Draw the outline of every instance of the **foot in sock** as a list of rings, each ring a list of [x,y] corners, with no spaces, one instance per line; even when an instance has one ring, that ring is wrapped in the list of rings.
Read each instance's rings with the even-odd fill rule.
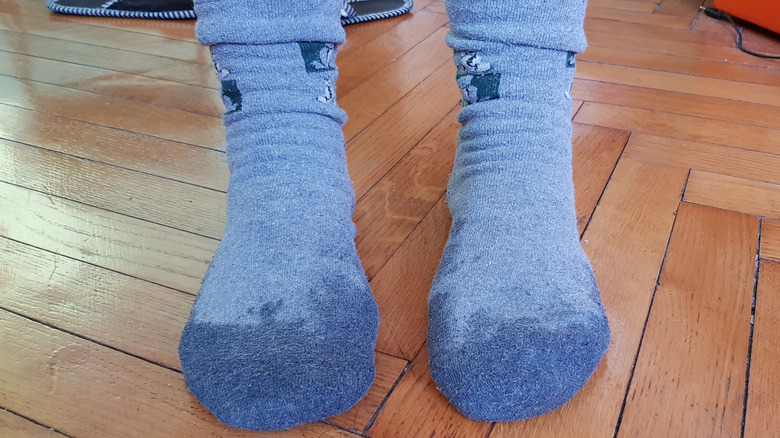
[[[447,0],[451,29],[447,42],[454,50],[458,72],[457,81],[463,93],[457,154],[448,189],[448,202],[452,215],[452,228],[429,298],[429,344],[431,373],[442,393],[467,417],[482,421],[511,421],[525,419],[551,411],[571,399],[591,376],[609,344],[610,332],[593,273],[578,240],[571,167],[571,103],[569,92],[573,79],[575,53],[585,49],[583,30],[584,2],[558,1],[552,11],[547,1],[495,1]]]
[[[268,19],[261,5],[239,5],[233,8],[223,2],[200,3],[198,38],[209,45],[222,83],[230,176],[225,234],[206,275],[178,349],[186,382],[194,396],[227,425],[256,430],[278,430],[321,419],[346,411],[364,396],[374,379],[374,350],[378,327],[378,311],[354,246],[355,227],[351,219],[355,196],[347,171],[341,128],[346,118],[334,101],[335,65],[335,44],[343,40],[343,31],[338,23],[341,0],[335,0],[330,8],[322,8],[322,2],[294,2],[296,21],[291,14],[286,23],[247,23],[241,20]],[[314,42],[296,42],[295,26],[308,31],[331,20],[335,23]],[[268,5],[269,9],[280,15],[279,4]],[[301,11],[303,3],[311,3],[309,10]]]

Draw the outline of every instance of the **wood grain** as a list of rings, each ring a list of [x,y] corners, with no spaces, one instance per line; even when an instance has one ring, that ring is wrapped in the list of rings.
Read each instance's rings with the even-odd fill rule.
[[[353,138],[414,88],[422,85],[423,80],[447,64],[446,68],[451,68],[454,73],[454,68],[451,64],[452,51],[444,45],[444,39],[448,29],[439,29],[419,44],[401,56],[388,67],[374,75],[370,83],[365,83],[346,94],[341,94],[338,101],[340,106],[349,114],[349,119],[344,128],[344,134],[347,142]]]
[[[0,270],[4,279],[0,283],[0,307],[32,319],[114,348],[171,368],[181,369],[177,351],[179,337],[188,317],[194,300],[193,296],[99,267],[4,238],[0,238],[0,253],[5,264]]]
[[[0,12],[0,29],[7,31],[22,32],[27,34],[48,37],[53,37],[62,40],[118,49],[130,52],[147,53],[180,60],[210,64],[208,52],[196,42],[192,41],[170,39],[146,34],[96,26],[82,26],[77,23],[51,20],[47,17],[18,14],[11,14]]]
[[[368,432],[371,437],[425,438],[429,437],[472,438],[486,437],[491,429],[491,424],[469,420],[457,411],[438,390],[429,373],[427,348],[423,348],[414,360],[410,368],[388,400],[384,408]]]
[[[147,174],[106,165],[83,159],[5,141],[0,139],[0,180],[30,189],[79,202],[94,207],[216,239],[220,239],[224,231],[226,200],[225,193],[178,182]],[[148,187],[157,187],[161,190],[149,191]]]
[[[771,262],[761,261],[759,272],[751,361],[744,437],[770,436],[780,430],[780,382],[777,377],[780,354],[777,347],[778,341],[777,328],[780,324],[780,264]]]
[[[458,102],[459,91],[451,82],[456,68],[448,63],[423,81],[369,125],[348,143],[346,151],[348,164],[355,188],[356,195],[359,199],[406,154],[427,135],[430,130],[455,108]]]
[[[0,76],[0,88],[4,89],[0,97],[0,103],[102,125],[129,130],[170,140],[211,148],[219,148],[224,146],[224,127],[220,118],[214,117],[122,99],[98,95],[92,93],[4,76]]]
[[[457,111],[453,110],[438,124],[407,154],[358,201],[354,217],[357,228],[356,244],[364,268],[369,279],[373,278],[418,225],[444,193],[454,158],[456,133],[459,127],[455,116]]]
[[[740,436],[741,429],[756,253],[759,225],[755,216],[684,203],[680,207],[658,287],[654,299],[622,419],[619,436],[678,436],[691,429],[704,436]]]
[[[589,48],[577,57],[578,61],[591,61],[606,64],[633,67],[650,70],[656,70],[673,73],[681,73],[697,77],[706,77],[741,82],[774,86],[780,85],[780,78],[774,70],[763,67],[725,63],[717,60],[683,58],[669,54],[640,52],[634,50],[618,49],[593,45],[593,41],[598,42],[599,38],[591,38]],[[692,91],[688,89],[686,93]]]
[[[204,63],[185,62],[166,57],[136,52],[129,52],[112,48],[61,40],[57,38],[33,35],[21,32],[12,32],[0,30],[0,45],[10,52],[28,54],[33,56],[119,71],[130,74],[138,75],[218,89],[219,84],[212,65]],[[38,4],[39,8],[44,5]]]
[[[31,419],[46,424],[57,424],[59,430],[66,434],[88,437],[123,436],[132,437],[171,436],[253,437],[351,437],[348,433],[321,423],[310,424],[286,431],[258,433],[229,428],[215,421],[210,413],[189,394],[181,374],[37,323],[0,309],[0,350],[7,352],[0,359],[0,404],[10,409],[24,411]]]
[[[663,113],[678,114],[766,128],[780,129],[780,111],[775,107],[693,94],[683,94],[654,89],[630,86],[587,80],[575,79],[572,93],[574,97],[586,101],[610,104],[623,107],[644,109]],[[670,120],[673,127],[677,124],[671,117]]]
[[[427,332],[427,303],[428,293],[446,243],[451,219],[445,202],[442,198],[433,208],[383,268],[376,275],[370,283],[380,310],[380,328],[377,343],[377,350],[410,360],[417,354],[425,341]]]
[[[624,153],[625,157],[641,161],[690,168],[707,172],[774,183],[780,183],[780,175],[776,170],[780,164],[780,155],[700,142],[694,142],[655,136],[638,133],[632,135]]]
[[[445,15],[424,12],[418,12],[415,16],[413,21],[405,20],[358,48],[339,55],[338,64],[340,73],[337,85],[340,95],[345,95],[375,76],[380,71],[389,67],[399,57],[413,48],[421,41],[428,37],[448,22]]]
[[[228,169],[222,152],[212,149],[191,147],[181,143],[139,134],[135,132],[112,128],[62,117],[0,104],[0,136],[6,139],[119,167],[138,171],[217,190],[226,191],[228,183]]]
[[[775,261],[780,262],[780,221],[764,219],[762,221],[761,250],[760,255],[763,258]]]
[[[60,438],[65,436],[53,430],[27,420],[4,409],[0,409],[0,435],[6,438]]]
[[[0,51],[0,74],[17,78],[114,97],[216,117],[220,117],[225,110],[218,91],[208,88],[139,75],[128,74],[107,69],[41,58],[8,52]]]
[[[628,132],[595,127],[594,126],[575,124],[573,128],[573,176],[575,187],[575,201],[580,234],[583,233],[614,169],[629,137]]]
[[[611,436],[615,430],[637,350],[641,341],[645,320],[662,262],[687,172],[681,169],[641,163],[622,158],[582,239],[582,243],[594,269],[609,320],[612,336],[612,343],[600,365],[585,387],[566,405],[548,414],[521,422],[509,423],[497,423],[490,438],[525,437],[596,437]]]
[[[716,144],[726,145],[771,153],[777,153],[780,142],[780,130],[675,114],[629,108],[614,105],[586,102],[574,118],[574,122],[644,133],[654,135],[693,141],[701,141]]]
[[[583,61],[577,63],[577,73],[580,78],[669,91],[684,93],[688,93],[695,90],[698,95],[776,106],[780,106],[780,92],[776,86],[726,80],[722,79],[690,75],[681,73],[613,65]]]
[[[767,217],[780,218],[780,185],[700,171],[692,171],[685,194],[685,200],[690,202]]]
[[[9,184],[0,182],[0,235],[33,246],[193,294],[197,292],[206,269],[216,249],[218,241],[121,215]],[[145,236],[140,242],[138,236]]]

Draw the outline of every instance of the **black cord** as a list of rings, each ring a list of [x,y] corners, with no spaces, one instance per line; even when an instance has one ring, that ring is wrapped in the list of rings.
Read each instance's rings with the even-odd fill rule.
[[[737,33],[736,44],[738,49],[753,56],[769,59],[780,59],[780,55],[773,55],[757,53],[743,47],[743,34],[742,29],[738,27],[730,15],[714,8],[705,8],[703,6],[699,8],[704,11],[706,15],[716,19],[726,19],[732,26]]]

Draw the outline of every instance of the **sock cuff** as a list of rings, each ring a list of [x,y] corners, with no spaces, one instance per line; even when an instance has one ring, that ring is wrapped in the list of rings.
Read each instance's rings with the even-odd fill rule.
[[[451,35],[458,38],[522,45],[580,53],[587,47],[583,25],[587,0],[446,0],[446,6],[451,27]]]
[[[193,5],[197,16],[196,35],[202,45],[212,45],[229,43],[236,44],[269,44],[299,42],[323,42],[339,44],[345,42],[345,33],[340,20],[343,0],[299,0],[282,2],[269,0],[196,0]]]

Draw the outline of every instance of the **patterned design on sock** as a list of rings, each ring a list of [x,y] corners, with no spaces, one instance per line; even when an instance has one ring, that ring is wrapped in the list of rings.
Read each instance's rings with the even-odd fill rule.
[[[462,97],[461,105],[466,106],[477,102],[481,102],[499,98],[499,91],[501,75],[492,71],[492,65],[488,62],[484,62],[476,52],[464,52],[463,51],[455,53],[455,59],[458,70],[456,78],[458,84],[461,89]]]
[[[575,68],[576,64],[576,52],[568,52],[566,64],[567,69],[568,68]]]
[[[307,73],[311,74],[320,73],[329,73],[323,76],[324,88],[324,92],[317,97],[319,101],[325,103],[335,103],[335,98],[336,94],[335,87],[335,76],[331,73],[335,71],[336,67],[335,63],[336,49],[335,44],[314,42],[299,42],[299,44]]]
[[[226,114],[231,114],[240,111],[242,108],[242,95],[235,80],[229,78],[230,73],[227,69],[221,68],[215,61],[214,65],[221,82],[221,96],[226,109]]]
[[[313,42],[300,42],[301,53],[305,62],[306,70],[309,73],[313,73],[327,71],[333,71],[335,68],[335,60],[336,49],[334,44]]]

